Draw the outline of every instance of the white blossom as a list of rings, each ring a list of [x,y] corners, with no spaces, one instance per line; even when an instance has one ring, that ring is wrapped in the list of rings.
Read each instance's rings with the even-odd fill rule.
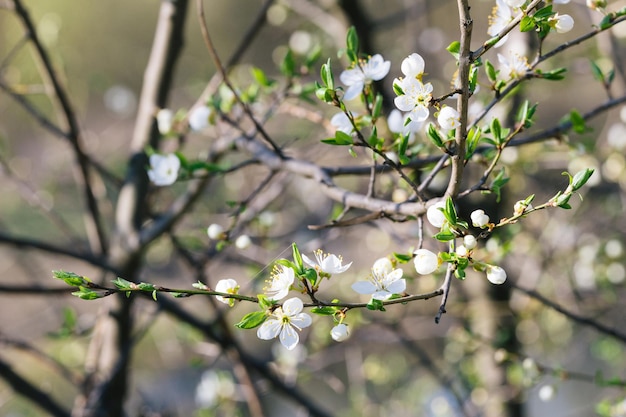
[[[516,9],[521,7],[526,1],[527,0],[505,0],[506,4],[512,8]]]
[[[492,9],[492,13],[489,17],[489,25],[487,33],[491,36],[497,36],[513,19],[513,9],[503,0],[496,0],[496,6]],[[507,40],[509,35],[507,34],[493,46],[497,47],[502,46]]]
[[[538,395],[540,400],[544,402],[547,402],[553,399],[556,393],[556,388],[552,385],[543,385],[539,390]]]
[[[249,236],[247,235],[241,235],[236,239],[235,243],[235,247],[242,250],[246,249],[251,246],[252,242]]]
[[[330,332],[332,339],[338,342],[341,342],[346,340],[350,337],[350,333],[348,325],[342,323],[333,327]]]
[[[531,204],[526,203],[524,200],[520,200],[515,203],[514,208],[514,214],[516,215],[520,215],[533,208]]]
[[[605,0],[586,0],[586,3],[587,7],[593,10],[601,10],[607,6],[607,1]]]
[[[330,124],[338,130],[343,132],[347,134],[351,134],[354,130],[354,127],[348,116],[343,112],[341,112],[334,115],[330,120]],[[353,114],[353,117],[356,117],[356,114]]]
[[[531,68],[528,62],[526,57],[510,51],[508,59],[504,54],[497,54],[498,59],[500,66],[500,73],[504,75],[506,80],[513,79],[518,79],[523,77]]]
[[[412,53],[402,61],[401,66],[401,70],[404,75],[408,78],[412,78],[421,79],[423,75],[424,71],[425,65],[424,59],[420,55],[416,53]]]
[[[372,299],[384,301],[390,298],[394,294],[398,294],[404,292],[406,288],[406,280],[402,279],[403,271],[400,269],[394,269],[390,260],[386,258],[381,258],[375,262],[369,281],[358,281],[351,286],[353,290],[360,294],[372,294]]]
[[[162,136],[168,134],[171,130],[173,124],[173,120],[174,114],[170,109],[162,109],[157,112],[156,118],[158,129]]]
[[[270,317],[261,325],[257,331],[257,335],[260,339],[269,340],[278,337],[282,345],[289,350],[293,350],[299,342],[299,336],[296,330],[301,330],[311,325],[312,321],[311,317],[307,313],[302,313],[303,303],[299,298],[290,298],[284,302],[282,306],[275,309]]]
[[[211,224],[207,229],[207,234],[210,239],[215,240],[219,240],[223,238],[224,229],[221,225],[217,224]]]
[[[436,271],[439,266],[439,260],[437,255],[429,250],[425,249],[419,249],[413,252],[415,256],[414,261],[414,265],[416,270],[419,274],[426,275],[430,274]]]
[[[218,292],[230,294],[237,294],[240,288],[235,279],[222,279],[218,281],[215,287],[215,291]],[[227,304],[232,307],[235,300],[231,298],[225,298],[222,296],[216,296],[216,299],[221,302]]]
[[[319,249],[314,252],[315,262],[303,254],[302,257],[305,263],[319,272],[322,272],[329,275],[343,273],[352,265],[352,262],[346,265],[342,265],[343,260],[341,256],[337,256],[333,254],[325,254]]]
[[[212,113],[212,109],[205,105],[204,105],[193,108],[189,115],[188,121],[190,128],[194,131],[200,131],[208,127],[209,123],[209,119]]]
[[[429,106],[432,96],[433,87],[431,83],[424,84],[416,78],[408,77],[401,80],[395,80],[394,83],[405,93],[396,97],[394,101],[395,106],[400,110],[406,112],[410,112],[410,116],[411,120],[419,123],[425,121],[429,115]]]
[[[485,214],[483,210],[479,209],[472,212],[470,216],[473,226],[482,228],[486,226],[489,222],[489,216]]]
[[[445,201],[441,201],[429,207],[426,214],[427,219],[434,227],[438,228],[442,227],[446,220],[445,216],[441,209],[445,209],[446,205]]]
[[[457,110],[452,107],[448,106],[444,106],[439,112],[437,119],[438,122],[443,131],[447,132],[453,129],[456,129],[460,124],[460,116]]]
[[[574,19],[569,15],[565,14],[561,15],[557,12],[551,19],[550,17],[550,22],[553,22],[555,30],[559,33],[566,33],[572,30],[574,25]]]
[[[173,184],[178,177],[178,173],[180,168],[180,159],[174,154],[162,155],[154,154],[149,157],[150,167],[147,173],[150,180],[157,186],[165,186]]]
[[[458,245],[456,248],[455,253],[460,257],[467,257],[468,253],[468,249],[463,245]]]
[[[505,283],[507,276],[506,271],[502,268],[498,266],[488,265],[486,273],[487,275],[487,279],[493,284],[499,285]]]
[[[388,73],[390,69],[390,61],[385,61],[381,54],[376,54],[369,59],[368,61],[362,62],[354,68],[343,71],[340,76],[341,82],[348,87],[344,96],[344,100],[350,100],[358,96],[362,91],[365,86],[373,81],[378,81],[385,77]]]
[[[477,244],[477,240],[476,239],[473,235],[469,234],[463,237],[463,244],[466,248],[470,250],[475,248]]]
[[[294,283],[295,278],[294,269],[280,265],[276,265],[273,271],[270,279],[265,282],[269,285],[264,288],[264,292],[268,299],[275,300],[279,300],[285,297],[288,293],[292,284]]]

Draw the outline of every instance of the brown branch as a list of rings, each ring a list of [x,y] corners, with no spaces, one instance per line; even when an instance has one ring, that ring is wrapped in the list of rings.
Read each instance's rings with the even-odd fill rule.
[[[24,397],[47,413],[55,417],[70,417],[70,412],[66,410],[51,397],[46,393],[24,378],[13,370],[10,365],[0,359],[0,377],[18,394]]]
[[[536,291],[524,288],[514,282],[510,282],[511,287],[519,291],[540,302],[546,306],[562,314],[569,319],[578,324],[592,328],[601,333],[612,337],[626,344],[626,334],[622,333],[615,329],[598,322],[597,320],[579,315],[568,310],[548,299]]]
[[[86,230],[95,232],[95,239],[90,239],[95,252],[107,253],[107,239],[98,203],[93,191],[91,174],[89,167],[89,159],[83,149],[82,140],[75,112],[65,89],[61,84],[48,54],[39,38],[28,12],[22,4],[22,0],[14,0],[14,9],[33,45],[44,69],[42,79],[50,84],[54,93],[52,103],[57,104],[67,126],[67,137],[74,152],[78,171],[89,216],[85,216]]]

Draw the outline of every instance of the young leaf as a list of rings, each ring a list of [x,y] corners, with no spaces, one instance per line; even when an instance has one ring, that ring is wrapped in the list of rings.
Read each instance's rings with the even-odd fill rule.
[[[263,323],[267,318],[267,314],[263,311],[255,311],[257,312],[252,312],[245,315],[235,326],[241,329],[251,329],[257,327]]]

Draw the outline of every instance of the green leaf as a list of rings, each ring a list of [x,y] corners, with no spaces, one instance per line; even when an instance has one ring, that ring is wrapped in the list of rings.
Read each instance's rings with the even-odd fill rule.
[[[99,293],[95,291],[81,286],[80,288],[79,286],[79,291],[73,292],[71,294],[81,299],[86,300],[92,300],[100,298],[102,298],[102,294]]]
[[[68,272],[60,270],[56,271],[52,271],[54,278],[63,280],[67,285],[75,287],[79,287],[85,285],[90,282],[88,279],[72,272]]]
[[[400,96],[405,94],[400,85],[394,82],[393,85],[393,89],[396,96]]]
[[[283,59],[280,66],[280,70],[285,76],[290,78],[296,75],[296,66],[292,51],[289,48]]]
[[[603,73],[599,66],[592,60],[590,62],[591,67],[591,71],[594,78],[602,83],[606,82],[605,81],[605,78]]]
[[[141,282],[142,283],[137,284],[137,288],[138,288],[142,291],[155,291],[156,289],[156,288],[153,284]]]
[[[531,127],[533,123],[532,119],[537,108],[537,104],[530,106],[529,100],[525,100],[518,112],[517,120],[519,124],[523,126],[524,129]]]
[[[348,57],[352,63],[356,63],[358,59],[359,41],[358,36],[356,30],[354,26],[351,26],[347,33],[346,39],[347,53]]]
[[[426,132],[428,137],[434,145],[440,148],[444,148],[444,144],[442,139],[437,129],[433,123],[429,123],[428,127]]]
[[[496,71],[494,66],[493,65],[489,60],[485,60],[485,71],[489,80],[492,82],[495,82],[497,78],[497,71]]]
[[[583,117],[579,112],[575,110],[571,110],[569,116],[569,120],[572,124],[573,130],[577,133],[582,134],[590,130],[586,125]]]
[[[304,270],[304,267],[302,257],[300,252],[295,242],[293,243],[292,244],[292,255],[294,260],[295,268],[295,272],[298,274],[302,274]]]
[[[520,31],[523,32],[528,32],[534,30],[535,26],[535,20],[530,16],[524,16],[521,21],[520,24]]]
[[[383,98],[382,94],[378,93],[375,100],[372,112],[372,118],[375,120],[379,118],[381,114],[383,105]]]
[[[326,307],[315,307],[311,309],[311,313],[322,315],[331,316],[335,314],[339,309],[336,307],[328,306],[324,306]]]
[[[506,177],[504,168],[502,168],[496,177],[492,182],[490,186],[490,190],[496,195],[496,202],[500,203],[501,195],[501,190],[506,183],[508,183],[509,179],[510,178]]]
[[[245,315],[235,326],[241,329],[251,329],[257,327],[263,323],[268,317],[265,311],[255,311],[257,312],[252,312]]]
[[[561,80],[565,78],[564,74],[567,72],[567,68],[558,68],[547,72],[543,72],[540,70],[536,70],[536,74],[541,78],[548,80],[557,80],[555,81]]]
[[[443,242],[451,241],[452,240],[456,238],[456,236],[453,232],[448,229],[447,230],[443,230],[433,236],[436,240]]]
[[[257,67],[252,67],[251,69],[251,73],[258,84],[264,87],[270,87],[275,84],[275,82],[271,80],[269,80],[267,76],[263,70]]]
[[[552,5],[548,5],[537,11],[532,17],[538,20],[544,20],[548,18],[553,16],[555,13],[553,10]]]
[[[445,208],[443,211],[443,213],[445,217],[450,225],[455,226],[457,223],[458,218],[457,217],[456,209],[454,205],[454,203],[451,197],[447,197],[445,204]]]
[[[453,57],[458,60],[459,59],[460,47],[460,42],[458,41],[454,41],[447,46],[446,49]]]
[[[576,173],[571,181],[571,183],[573,191],[575,191],[579,189],[586,184],[589,179],[593,174],[594,173],[594,169],[593,169],[587,168],[589,169],[582,170]]]
[[[472,127],[467,134],[466,160],[469,160],[476,150],[481,139],[481,129],[474,127]]]
[[[501,145],[503,142],[501,125],[498,118],[494,117],[491,122],[490,127],[490,131],[497,145]]]
[[[407,263],[413,259],[413,255],[403,254],[398,253],[394,252],[393,255],[396,260],[400,263]]]
[[[112,283],[119,289],[124,290],[129,289],[135,284],[122,278],[119,277],[112,281]]]
[[[384,305],[382,301],[375,299],[371,299],[368,303],[366,307],[370,310],[377,311],[386,311],[384,307]]]
[[[326,63],[322,65],[321,70],[321,78],[324,84],[328,89],[333,90],[334,88],[334,79],[331,67],[331,62],[330,58],[329,58]]]
[[[267,298],[268,297],[263,294],[259,294],[257,297],[259,304],[260,309],[264,311],[269,309],[269,308],[275,304],[275,301],[272,300]]]

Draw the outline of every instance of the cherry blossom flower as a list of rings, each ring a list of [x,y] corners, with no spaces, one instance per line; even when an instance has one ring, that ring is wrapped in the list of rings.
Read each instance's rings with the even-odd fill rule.
[[[429,115],[429,106],[432,96],[433,87],[431,83],[424,84],[416,78],[408,77],[401,79],[393,82],[405,93],[399,96],[394,99],[394,103],[399,110],[406,112],[410,112],[410,116],[411,120],[419,123],[425,121]]]
[[[466,248],[470,250],[476,247],[477,243],[477,241],[475,237],[473,235],[469,234],[463,237],[463,244]]]
[[[509,58],[501,54],[497,54],[498,60],[500,64],[500,72],[505,75],[507,80],[510,79],[518,79],[523,77],[531,68],[528,62],[526,57],[513,52],[509,52]]]
[[[549,19],[550,24],[553,26],[558,33],[566,33],[572,30],[574,25],[574,19],[569,15],[565,14],[561,15],[557,12],[554,16]]]
[[[344,273],[352,264],[352,262],[346,265],[342,265],[342,257],[331,254],[324,254],[321,250],[317,250],[314,252],[315,258],[315,262],[303,254],[302,257],[305,263],[319,272],[330,275],[335,274]]]
[[[463,245],[458,245],[456,248],[455,253],[460,257],[467,257],[469,252],[467,248]]]
[[[520,215],[529,210],[532,210],[533,208],[532,204],[527,203],[523,200],[522,200],[515,202],[514,209],[514,215]]]
[[[238,293],[240,287],[234,279],[222,279],[218,281],[215,287],[215,291],[218,292],[232,294],[238,294]],[[216,296],[216,299],[221,302],[227,304],[231,307],[234,305],[235,299],[231,298],[225,298],[222,296]]]
[[[162,109],[157,112],[156,118],[158,129],[162,136],[168,134],[171,130],[173,123],[174,113],[169,109]]]
[[[419,274],[426,275],[430,274],[436,271],[439,266],[439,260],[437,255],[429,250],[425,249],[419,249],[413,252],[415,256],[414,261],[414,265],[416,270]]]
[[[312,321],[311,317],[307,313],[302,313],[303,303],[299,298],[290,298],[283,303],[282,307],[278,307],[272,312],[272,316],[261,325],[257,331],[257,336],[263,340],[269,340],[278,337],[282,345],[289,350],[293,350],[299,342],[299,336],[296,330],[301,330],[311,325]]]
[[[375,262],[369,281],[358,281],[351,286],[353,290],[360,294],[372,294],[372,299],[383,301],[389,299],[394,294],[398,294],[404,292],[406,287],[406,280],[402,279],[403,271],[400,269],[394,269],[388,258],[381,258]]]
[[[484,228],[489,222],[489,216],[485,214],[483,210],[479,209],[472,212],[470,216],[472,221],[473,226],[476,227]]]
[[[505,283],[507,276],[506,271],[502,268],[498,266],[488,265],[487,270],[487,279],[493,284],[499,285]]]
[[[347,340],[350,336],[350,333],[348,325],[341,323],[331,329],[330,333],[333,340],[340,342]]]
[[[340,76],[341,82],[348,87],[344,96],[344,100],[350,100],[356,97],[362,92],[365,85],[369,84],[373,81],[378,81],[385,77],[388,73],[391,65],[390,61],[385,61],[381,54],[376,54],[367,61],[361,62],[354,68],[343,71]]]
[[[224,229],[221,225],[217,224],[211,224],[207,229],[207,234],[210,239],[215,240],[219,240],[223,238],[224,236]]]
[[[425,61],[418,53],[413,53],[403,60],[401,64],[401,70],[404,75],[408,78],[415,78],[421,80],[424,72],[425,65]]]
[[[188,121],[190,128],[194,131],[200,131],[208,127],[209,123],[209,119],[212,113],[212,109],[207,106],[203,105],[195,108],[190,112],[189,116]]]
[[[235,247],[242,250],[247,248],[251,246],[252,242],[249,236],[247,235],[241,235],[236,239],[235,243]]]
[[[448,106],[444,106],[440,111],[437,117],[438,122],[443,131],[447,132],[453,129],[456,129],[460,124],[460,116],[457,110],[452,107]]]
[[[351,134],[354,130],[354,127],[348,116],[343,112],[341,112],[334,115],[331,119],[330,124],[338,130],[343,132],[347,134]],[[353,117],[356,117],[356,114],[353,113]]]
[[[427,219],[434,227],[438,228],[442,227],[446,220],[446,219],[443,213],[440,209],[445,209],[446,205],[445,201],[441,201],[429,207],[426,214]]]
[[[288,293],[292,284],[294,283],[295,278],[294,269],[280,265],[276,265],[273,271],[270,279],[265,282],[270,286],[264,288],[264,292],[268,299],[275,300],[279,300],[285,297]]]
[[[149,157],[150,167],[147,173],[151,181],[158,186],[165,186],[173,184],[178,177],[178,173],[180,168],[180,159],[174,154],[162,155],[154,154]]]
[[[492,9],[492,13],[489,17],[489,25],[487,33],[491,36],[497,36],[513,19],[513,9],[503,0],[496,0],[496,6]],[[499,41],[493,47],[500,47],[505,43],[509,36],[508,33]]]

